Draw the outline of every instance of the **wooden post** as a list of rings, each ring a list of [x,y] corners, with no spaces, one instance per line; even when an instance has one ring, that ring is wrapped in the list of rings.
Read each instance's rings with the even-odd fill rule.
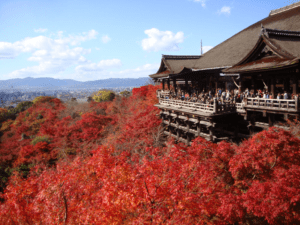
[[[215,83],[215,94],[218,94],[218,78]]]
[[[214,136],[213,128],[211,125],[209,128],[210,141],[214,141],[214,139],[213,134]]]
[[[269,127],[273,126],[273,116],[274,115],[270,114],[268,115]]]
[[[284,84],[284,91],[289,92],[290,81],[289,78],[286,78],[283,80]]]
[[[177,142],[179,140],[180,136],[180,131],[178,127],[177,129]]]
[[[185,89],[186,87],[185,93],[187,93],[189,89],[188,86],[188,80],[189,79],[185,78]]]
[[[252,78],[252,84],[254,91],[255,94],[257,91],[257,85],[256,78],[254,75]]]
[[[267,82],[268,92],[271,92],[271,79],[267,79]]]
[[[189,145],[191,140],[191,137],[189,133],[187,133],[187,136],[186,145]]]
[[[293,78],[292,80],[292,84],[293,94],[296,95],[297,93],[297,88],[298,82],[297,78]]]
[[[239,93],[242,93],[243,91],[243,83],[240,77],[239,86]]]
[[[213,101],[214,107],[214,113],[217,113],[218,111],[218,103],[216,98],[214,98],[214,103]]]
[[[299,97],[297,96],[295,96],[295,108],[298,112],[299,108]]]
[[[163,78],[162,83],[162,89],[165,90],[165,80]]]
[[[176,78],[173,78],[173,82],[174,90],[177,97],[177,89]]]
[[[190,128],[190,122],[188,121],[186,121],[187,125],[187,132],[189,132]]]
[[[273,77],[271,80],[271,90],[270,90],[274,100],[275,98],[276,100],[275,91],[275,81]]]
[[[176,118],[176,127],[179,128],[179,120],[180,119]],[[178,116],[178,115],[177,114],[177,116]]]
[[[200,126],[200,120],[197,124],[197,135],[199,138],[201,131],[201,126],[200,128],[201,124]]]
[[[167,84],[169,92],[170,90],[170,79],[167,79]]]

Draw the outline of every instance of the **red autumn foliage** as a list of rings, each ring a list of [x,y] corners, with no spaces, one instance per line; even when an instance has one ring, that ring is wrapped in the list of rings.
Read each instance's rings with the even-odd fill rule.
[[[44,117],[33,133],[33,119],[13,126],[4,135],[4,144],[11,149],[15,148],[15,154],[11,159],[16,165],[35,164],[26,178],[17,172],[11,176],[2,195],[3,201],[0,205],[0,224],[298,224],[300,220],[300,140],[287,131],[273,128],[255,135],[238,146],[230,143],[222,142],[215,144],[197,137],[189,148],[183,144],[175,144],[171,139],[163,146],[153,146],[155,132],[159,131],[158,127],[161,121],[157,115],[159,111],[153,106],[156,100],[155,93],[157,87],[151,85],[134,90],[131,98],[117,98],[113,101],[105,104],[92,103],[90,108],[93,112],[84,113],[80,118],[73,119],[69,116],[59,120],[56,115],[63,108],[58,102],[55,109],[49,109],[44,105],[44,111],[37,107]],[[33,145],[27,138],[10,147],[5,140],[25,132],[26,133],[49,137],[49,142],[41,141]],[[64,157],[57,159],[63,153],[68,153],[67,149],[73,149],[76,153],[71,157]],[[47,163],[57,160],[56,165],[51,167]],[[30,115],[38,112],[29,108]]]

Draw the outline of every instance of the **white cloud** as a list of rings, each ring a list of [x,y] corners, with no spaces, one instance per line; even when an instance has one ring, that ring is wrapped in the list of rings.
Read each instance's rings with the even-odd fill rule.
[[[85,49],[81,47],[71,47],[71,46],[80,44],[82,42],[96,38],[97,33],[95,30],[91,30],[91,31],[83,33],[79,35],[70,35],[67,37],[63,37],[63,32],[58,32],[56,38],[51,38],[44,36],[39,36],[30,38],[26,38],[22,40],[13,43],[5,42],[0,42],[0,59],[10,58],[14,58],[23,53],[31,53],[31,55],[27,60],[39,63],[35,66],[29,67],[14,71],[8,75],[9,78],[33,76],[37,76],[37,77],[55,73],[63,72],[69,67],[75,65],[88,63],[84,56],[85,55],[91,53],[91,49]]]
[[[203,50],[203,54],[207,52],[214,47],[212,46],[203,46],[202,49]]]
[[[84,65],[80,65],[75,68],[77,72],[81,73],[92,72],[97,72],[105,70],[103,69],[114,68],[122,66],[121,60],[117,59],[110,59],[108,60],[101,60],[100,62],[96,63],[91,63]]]
[[[85,71],[83,72],[77,69],[77,74],[73,75],[73,79],[82,80],[80,81],[95,80],[101,79],[116,78],[133,78],[146,77],[157,72],[158,68],[159,68],[160,64],[156,63],[158,64],[146,64],[141,66],[134,69],[129,69],[118,71],[108,71],[104,69],[101,71]]]
[[[194,2],[198,2],[201,3],[201,6],[204,7],[206,6],[206,0],[194,0]]]
[[[42,33],[47,32],[48,29],[44,28],[40,28],[38,29],[34,29],[34,32],[38,33]]]
[[[182,32],[177,32],[175,35],[173,32],[169,31],[160,31],[156,28],[152,28],[152,29],[145,30],[144,33],[148,35],[149,37],[142,40],[142,46],[143,50],[150,51],[178,51],[179,49],[178,44],[183,42],[184,40],[184,33]]]
[[[102,35],[102,42],[104,43],[108,43],[111,39],[108,35],[104,35],[103,37]]]
[[[231,7],[227,6],[223,6],[221,9],[221,10],[218,11],[218,14],[222,14],[229,15],[231,14]]]
[[[56,40],[55,41],[60,44],[65,44],[78,45],[82,42],[94,39],[96,39],[96,37],[98,34],[98,32],[94,30],[90,30],[89,32],[84,32],[80,35],[69,35],[69,36],[64,38],[62,37],[63,33],[62,31],[59,31],[58,34],[60,38]]]

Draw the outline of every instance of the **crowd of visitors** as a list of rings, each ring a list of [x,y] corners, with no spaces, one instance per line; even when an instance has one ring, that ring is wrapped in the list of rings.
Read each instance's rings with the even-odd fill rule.
[[[216,92],[213,89],[207,92],[202,91],[197,95],[195,92],[191,94],[186,93],[180,90],[177,91],[177,95],[174,91],[170,91],[166,94],[163,93],[165,92],[161,92],[161,97],[167,99],[179,100],[192,102],[196,102],[206,104],[213,104],[215,98],[219,104],[230,103],[241,103],[246,100],[244,99],[251,98],[276,99],[287,99],[285,100],[294,99],[299,94],[295,95],[288,93],[285,91],[282,93],[278,93],[275,97],[269,92],[265,90],[257,90],[255,93],[254,90],[249,91],[249,88],[245,89],[245,91],[240,93],[238,89],[235,89],[230,91],[219,88]]]

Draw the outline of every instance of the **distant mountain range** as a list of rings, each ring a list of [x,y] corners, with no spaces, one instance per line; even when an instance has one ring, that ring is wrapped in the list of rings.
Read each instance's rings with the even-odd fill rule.
[[[145,85],[149,81],[149,77],[135,78],[113,78],[100,80],[90,81],[83,82],[70,79],[65,79],[43,78],[32,78],[28,77],[23,79],[18,79],[0,80],[0,89],[26,89],[30,88],[35,89],[89,89],[102,88],[135,87],[139,87]]]

